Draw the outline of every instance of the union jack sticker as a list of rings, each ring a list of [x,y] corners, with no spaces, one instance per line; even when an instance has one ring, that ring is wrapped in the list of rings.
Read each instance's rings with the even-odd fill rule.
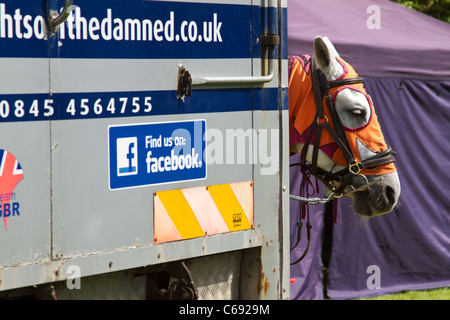
[[[3,217],[3,220],[6,230],[8,226],[8,219],[14,211],[12,206],[11,208],[10,200],[18,183],[23,179],[24,175],[22,168],[19,162],[14,155],[7,151],[0,148],[0,201],[1,217]]]

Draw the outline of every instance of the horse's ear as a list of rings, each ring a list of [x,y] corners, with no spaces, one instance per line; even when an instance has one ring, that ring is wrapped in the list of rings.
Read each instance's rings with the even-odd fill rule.
[[[326,37],[323,38],[319,36],[314,39],[314,52],[318,67],[327,76],[327,80],[331,81],[336,79],[340,77],[344,71],[340,63],[338,63],[335,57],[339,55],[330,40]]]

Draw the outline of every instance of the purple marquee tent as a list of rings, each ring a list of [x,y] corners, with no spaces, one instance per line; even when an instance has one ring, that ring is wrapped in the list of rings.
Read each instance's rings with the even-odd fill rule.
[[[338,200],[337,223],[333,223],[324,205],[311,206],[310,213],[312,228],[311,247],[305,259],[291,267],[291,277],[297,280],[291,286],[291,299],[323,299],[325,286],[327,295],[333,299],[346,299],[378,295],[407,290],[416,290],[450,286],[450,25],[411,10],[387,0],[314,0],[288,0],[288,51],[289,55],[313,54],[312,43],[315,35],[328,36],[340,54],[364,78],[367,89],[372,98],[387,143],[397,151],[396,164],[400,177],[402,192],[399,206],[387,215],[363,219],[353,213],[351,200],[346,198]],[[291,244],[294,245],[296,237],[296,224],[299,218],[299,203],[291,199]],[[296,166],[291,166],[291,194],[297,194],[301,177]],[[297,248],[291,252],[291,261],[297,260],[306,246],[306,233],[304,225],[302,240]],[[298,161],[297,156],[292,156],[291,163]]]

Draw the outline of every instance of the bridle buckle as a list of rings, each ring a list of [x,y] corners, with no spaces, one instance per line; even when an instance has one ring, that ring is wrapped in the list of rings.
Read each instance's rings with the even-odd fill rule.
[[[349,166],[349,172],[350,172],[355,175],[358,175],[362,170],[361,166],[361,162],[357,162],[353,163],[350,163]]]

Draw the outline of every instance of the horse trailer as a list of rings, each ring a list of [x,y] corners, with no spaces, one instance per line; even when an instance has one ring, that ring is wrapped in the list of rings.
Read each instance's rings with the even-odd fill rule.
[[[124,0],[0,0],[0,261],[0,298],[103,299],[289,299],[289,180],[286,0],[172,0],[168,1]]]

